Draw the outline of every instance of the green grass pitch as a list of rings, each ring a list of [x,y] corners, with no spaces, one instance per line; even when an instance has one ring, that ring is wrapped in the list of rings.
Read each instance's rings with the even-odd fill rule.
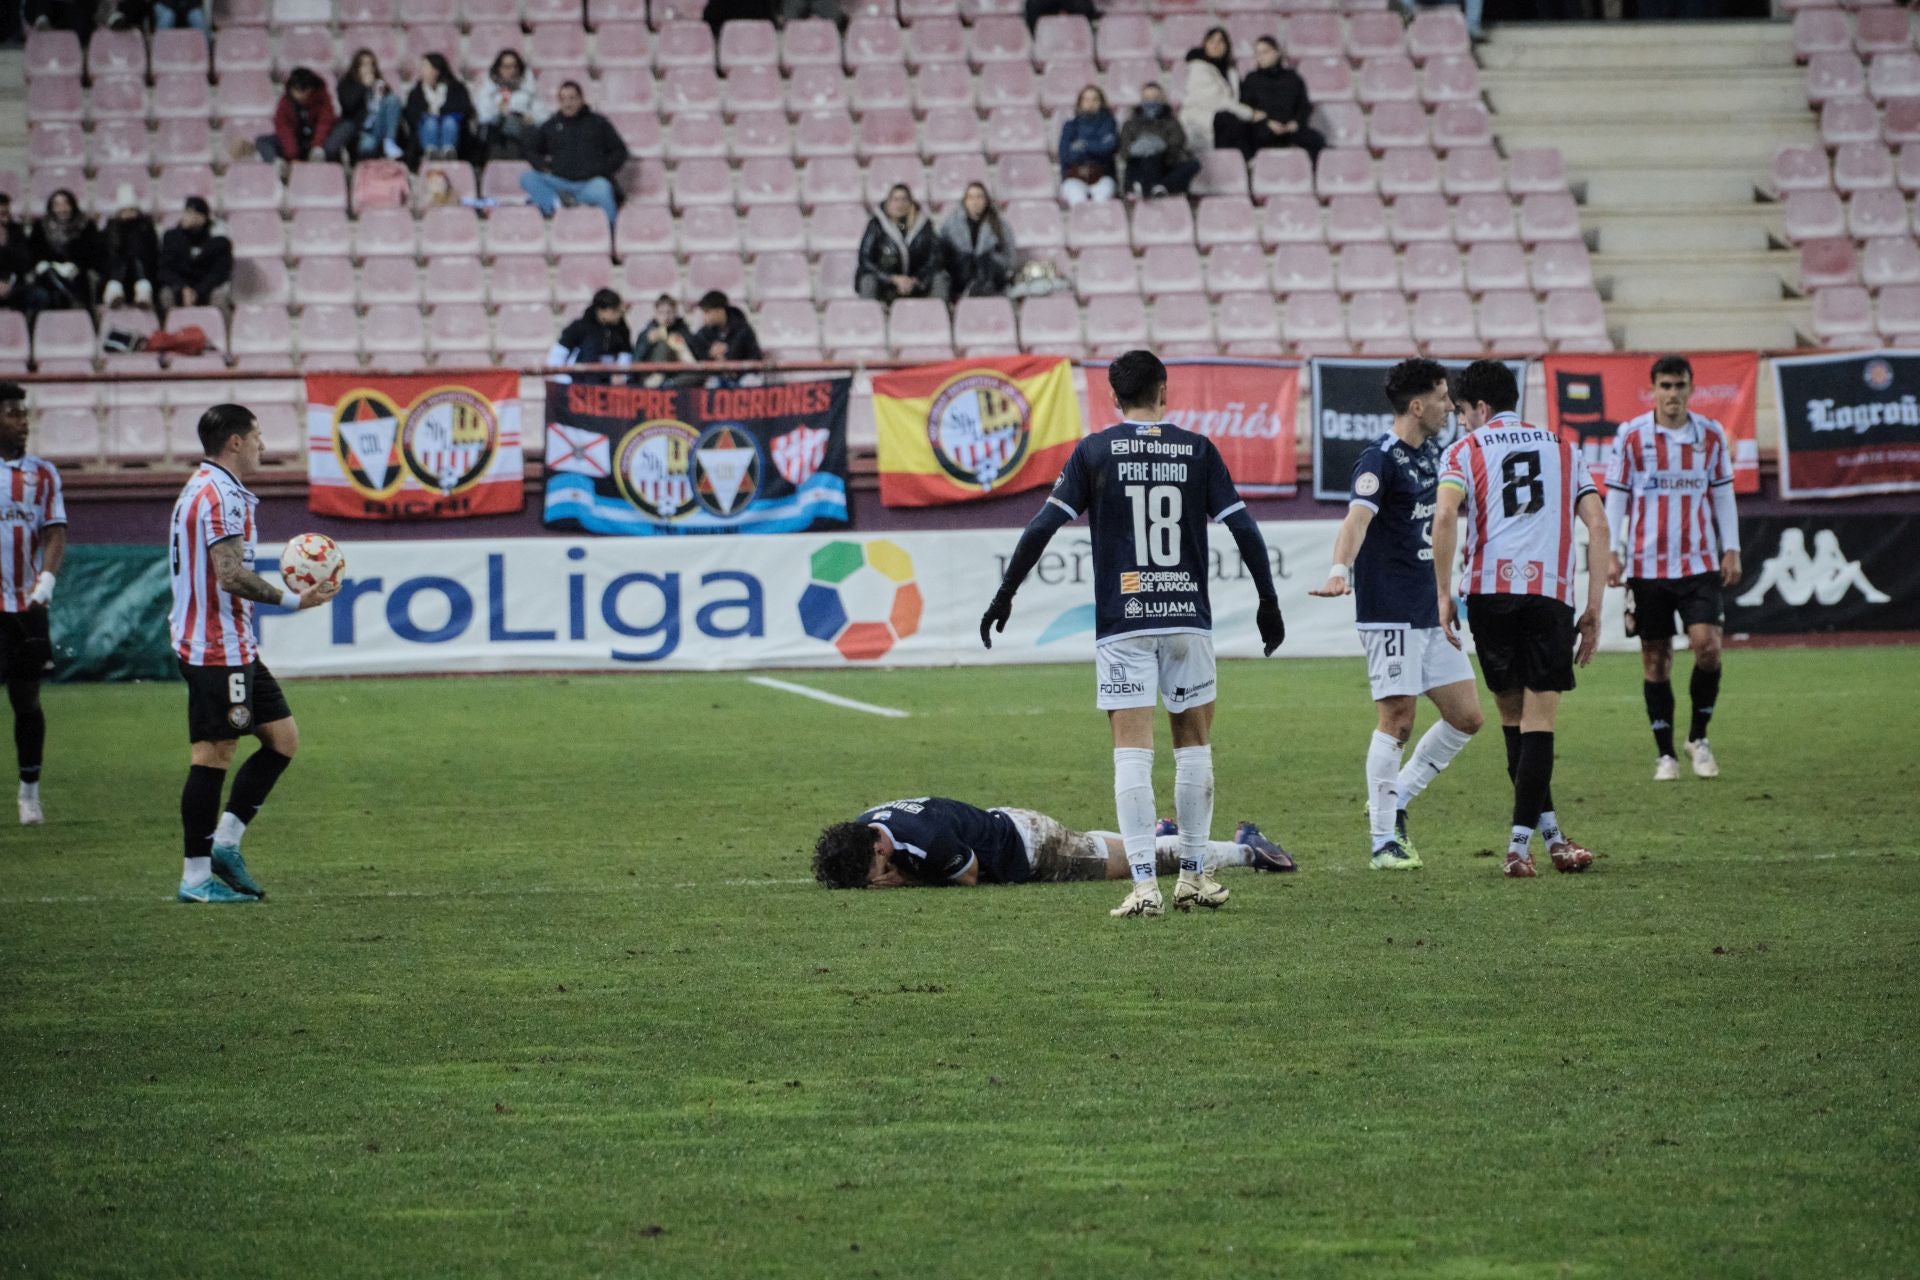
[[[290,685],[304,750],[247,841],[270,903],[225,909],[174,906],[185,696],[178,686],[51,687],[46,828],[0,827],[0,1272],[41,1276],[1623,1277],[1920,1276],[1920,1106],[1915,1103],[1920,866],[1914,846],[1920,692],[1913,649],[1733,652],[1713,738],[1726,776],[1655,787],[1635,659],[1603,657],[1564,706],[1555,794],[1570,833],[1606,856],[1584,877],[1499,878],[1509,800],[1498,728],[1492,724],[1413,809],[1426,871],[1368,872],[1359,797],[1372,711],[1358,661],[1226,663],[1216,733],[1217,833],[1253,816],[1300,857],[1297,877],[1227,873],[1234,900],[1216,916],[1110,921],[1122,885],[834,894],[801,881],[813,832],[878,800],[925,792],[1041,808],[1077,826],[1112,826],[1111,758],[1086,667],[811,673],[792,680],[913,713],[896,721],[825,706],[722,675],[311,682]],[[1169,811],[1172,763],[1163,730],[1156,776]]]

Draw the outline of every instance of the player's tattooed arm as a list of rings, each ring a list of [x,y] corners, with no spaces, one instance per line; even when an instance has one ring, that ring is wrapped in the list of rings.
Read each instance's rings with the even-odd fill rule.
[[[311,608],[331,598],[338,590],[337,580],[323,583],[291,599],[289,591],[268,581],[245,567],[240,538],[234,537],[213,543],[208,550],[220,587],[229,593],[255,602],[278,605],[285,603],[301,609]]]

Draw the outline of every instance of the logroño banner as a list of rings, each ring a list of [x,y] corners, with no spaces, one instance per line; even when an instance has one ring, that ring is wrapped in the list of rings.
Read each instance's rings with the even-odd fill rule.
[[[350,373],[307,375],[310,511],[345,518],[381,520],[464,517],[519,512],[525,505],[518,377],[516,372],[444,370],[426,374],[370,377]]]
[[[1779,416],[1781,497],[1792,499],[1920,490],[1920,352],[1884,351],[1776,358],[1773,365]]]
[[[1173,359],[1165,361],[1168,372],[1168,422],[1209,438],[1219,450],[1240,492],[1245,496],[1288,495],[1297,492],[1296,423],[1300,372],[1298,363],[1251,359]],[[1109,361],[1085,362],[1090,426],[1100,431],[1122,420],[1104,376]]]
[[[1596,484],[1601,484],[1612,460],[1617,432],[1622,423],[1654,410],[1650,368],[1657,356],[1644,353],[1614,354],[1555,354],[1544,358],[1548,427],[1577,448],[1592,469]],[[1760,491],[1759,457],[1756,433],[1756,409],[1759,356],[1753,352],[1683,352],[1693,368],[1694,389],[1688,406],[1693,413],[1719,422],[1726,431],[1733,455],[1735,493],[1750,494]]]
[[[1348,501],[1353,468],[1368,445],[1391,430],[1394,415],[1384,393],[1385,375],[1400,361],[1392,359],[1315,359],[1311,363],[1311,380],[1314,477],[1314,498],[1324,501]],[[1507,361],[1521,390],[1520,415],[1526,417],[1525,395],[1527,366],[1524,360]],[[1436,439],[1443,449],[1458,439],[1460,427],[1456,416]],[[1438,361],[1453,374],[1473,362],[1461,358]]]
[[[555,530],[613,535],[772,533],[843,527],[848,523],[846,427],[852,379],[845,377],[745,387],[652,388],[548,381],[544,525]]]
[[[1093,654],[1092,560],[1084,525],[1060,531],[1019,594],[1007,629],[989,652],[980,645],[977,625],[1019,536],[1015,529],[860,535],[846,533],[679,539],[564,539],[372,541],[345,546],[350,575],[337,599],[311,611],[261,617],[264,659],[280,675],[557,670],[819,668],[877,665],[932,666],[1091,661]],[[1365,685],[1351,599],[1319,600],[1306,593],[1324,581],[1337,521],[1275,521],[1262,525],[1289,628],[1282,656],[1353,656],[1356,695]],[[1225,657],[1258,657],[1254,589],[1229,534],[1214,525],[1210,577],[1218,652]],[[1609,593],[1608,647],[1625,648],[1618,591]]]

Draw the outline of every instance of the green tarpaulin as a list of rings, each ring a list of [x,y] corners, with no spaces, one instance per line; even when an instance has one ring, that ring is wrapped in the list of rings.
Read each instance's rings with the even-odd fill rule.
[[[166,547],[82,544],[69,546],[50,613],[55,681],[178,680],[179,675],[168,632],[170,589]]]

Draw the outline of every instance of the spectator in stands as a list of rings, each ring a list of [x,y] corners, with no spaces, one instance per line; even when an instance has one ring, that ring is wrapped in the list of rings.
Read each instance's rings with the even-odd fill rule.
[[[22,229],[9,218],[0,216],[0,308],[33,314],[41,308],[32,273],[32,258],[26,247]]]
[[[588,203],[604,211],[611,226],[619,217],[615,179],[628,157],[628,149],[611,122],[591,110],[577,81],[563,82],[558,93],[558,111],[538,127],[530,160],[536,168],[521,175],[521,186],[545,215],[551,217],[558,203]]]
[[[517,51],[508,49],[498,53],[486,77],[471,95],[475,105],[478,138],[484,159],[522,160],[532,153],[539,124],[539,106],[536,78]]]
[[[152,0],[153,25],[157,31],[187,26],[206,34],[212,29],[206,7],[198,0]]]
[[[24,0],[21,11],[25,26],[31,30],[68,30],[76,33],[83,47],[87,44],[95,27],[96,3],[92,0]]]
[[[1199,45],[1186,53],[1187,79],[1180,119],[1187,132],[1189,146],[1196,154],[1216,147],[1241,149],[1248,156],[1255,149],[1246,145],[1250,126],[1264,122],[1265,114],[1239,100],[1237,75],[1232,64],[1230,39],[1225,29],[1217,26],[1208,30]]]
[[[871,217],[858,249],[855,285],[859,296],[889,304],[901,297],[936,297],[944,300],[951,296],[951,279],[945,267],[941,240],[904,183],[891,187],[880,209]]]
[[[349,67],[337,83],[338,113],[336,124],[325,139],[324,150],[329,159],[354,161],[379,156],[399,160],[405,152],[397,140],[403,111],[401,101],[386,80],[373,51],[363,47],[355,53]]]
[[[637,361],[644,363],[692,362],[692,334],[685,320],[679,315],[677,302],[670,294],[660,294],[654,305],[654,318],[636,341],[634,353]]]
[[[41,294],[40,305],[47,309],[89,309],[93,297],[94,277],[101,263],[100,233],[91,220],[81,213],[74,193],[60,188],[48,198],[44,215],[34,226],[30,239],[35,284]]]
[[[1263,36],[1254,41],[1257,68],[1247,75],[1240,88],[1240,100],[1266,117],[1257,124],[1244,126],[1243,153],[1250,159],[1259,148],[1296,146],[1307,152],[1311,163],[1326,146],[1325,136],[1310,127],[1313,106],[1303,76],[1285,64],[1278,40]]]
[[[417,80],[408,96],[404,112],[416,149],[426,160],[453,160],[459,157],[466,126],[475,117],[474,107],[465,85],[454,75],[446,56],[430,52],[421,58]]]
[[[162,240],[159,263],[160,298],[163,309],[177,306],[228,306],[233,265],[232,245],[228,238],[214,233],[209,205],[201,196],[188,196],[176,226],[166,232]]]
[[[1090,22],[1098,21],[1100,14],[1093,0],[1025,0],[1025,22],[1031,31],[1036,29],[1038,20],[1045,16],[1063,15],[1084,17]]]
[[[711,289],[699,299],[697,306],[702,314],[703,325],[692,337],[691,346],[697,358],[703,361],[753,361],[765,358],[755,333],[743,312],[731,304],[725,293]],[[724,384],[731,384],[736,378],[729,376],[718,379]]]
[[[623,299],[613,290],[604,288],[597,291],[580,317],[565,328],[548,354],[546,363],[551,366],[611,364],[627,365],[632,361],[633,339],[626,321]],[[601,385],[610,384],[614,375],[604,372],[584,372],[576,375],[558,375],[555,380]]]
[[[1119,144],[1116,121],[1100,87],[1088,84],[1079,94],[1073,114],[1062,125],[1058,149],[1062,174],[1060,197],[1069,204],[1112,199],[1116,192],[1116,160]]]
[[[793,21],[810,17],[826,19],[844,27],[846,20],[839,0],[783,0],[782,17],[784,21]]]
[[[1149,198],[1185,194],[1202,165],[1188,150],[1186,132],[1173,115],[1161,85],[1152,81],[1141,87],[1141,102],[1120,132],[1119,143],[1125,190]]]
[[[154,282],[158,274],[159,236],[153,220],[143,211],[131,184],[121,184],[115,195],[115,213],[105,226],[101,305],[111,308],[130,298],[134,306],[150,310],[154,304]]]
[[[780,15],[780,0],[708,0],[700,18],[711,27],[717,39],[725,22],[739,20],[756,20],[772,22]]]
[[[954,297],[989,297],[1005,295],[1017,260],[1013,238],[997,210],[985,185],[976,182],[968,184],[960,204],[950,211],[940,227]]]
[[[273,132],[256,138],[255,147],[261,159],[267,161],[282,160],[288,162],[325,159],[323,147],[336,122],[336,112],[323,82],[317,74],[305,67],[296,67],[288,75],[283,93],[276,107]]]

